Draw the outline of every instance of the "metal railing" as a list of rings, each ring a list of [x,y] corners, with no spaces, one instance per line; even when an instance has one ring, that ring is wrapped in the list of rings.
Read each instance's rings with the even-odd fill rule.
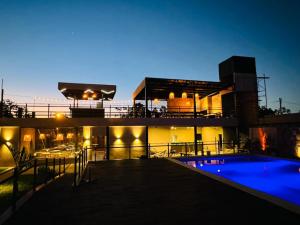
[[[19,166],[0,174],[0,215],[6,210],[10,210],[14,213],[18,206],[17,205],[18,200],[19,200],[28,193],[32,193],[39,189],[42,186],[66,173],[66,158],[55,158],[51,159],[45,158],[47,159],[33,159],[25,162],[20,165]]]
[[[197,150],[194,142],[168,143],[151,143],[147,146],[143,145],[117,145],[103,146],[97,145],[91,146],[87,148],[88,152],[88,161],[95,161],[107,160],[109,153],[109,159],[130,159],[153,158],[183,157],[206,156],[226,154],[238,154],[246,152],[250,150],[246,147],[245,142],[233,143],[232,141],[228,142],[220,142],[216,141],[214,142],[201,142],[197,143]],[[107,155],[107,148],[109,148],[109,152]]]
[[[73,187],[77,187],[80,183],[84,175],[84,173],[88,163],[87,152],[87,146],[80,151],[80,152],[75,155],[74,160],[74,172]]]
[[[98,109],[103,109],[103,114],[99,115],[99,117],[110,118],[142,118],[146,117],[151,118],[191,118],[195,117],[208,118],[233,117],[236,115],[233,111],[229,114],[223,115],[222,108],[216,107],[211,107],[199,110],[198,107],[194,114],[194,107],[174,107],[156,106],[148,107],[146,111],[145,106],[139,107],[135,107],[127,105],[114,105],[104,106],[103,108],[99,108],[95,105],[90,104],[82,104],[78,106],[75,106],[63,104],[50,104],[37,103],[33,104],[18,104],[18,108],[19,107],[23,109],[18,111],[11,114],[11,117],[16,118],[54,118],[58,115],[68,118],[72,118],[72,109],[91,109],[89,110]],[[80,112],[76,112],[76,116],[83,117],[87,115],[85,114],[80,115]]]

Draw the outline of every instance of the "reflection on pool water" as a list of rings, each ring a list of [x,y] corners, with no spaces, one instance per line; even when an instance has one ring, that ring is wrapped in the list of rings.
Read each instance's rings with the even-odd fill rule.
[[[237,183],[282,199],[300,206],[300,161],[296,161],[284,159],[261,156],[217,156],[219,157],[203,158],[196,158],[190,159],[182,158],[180,161],[204,171],[211,173]]]

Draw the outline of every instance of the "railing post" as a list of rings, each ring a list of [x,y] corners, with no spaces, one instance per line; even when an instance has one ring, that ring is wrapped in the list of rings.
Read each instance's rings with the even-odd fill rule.
[[[33,191],[37,190],[36,189],[37,179],[37,159],[34,159],[34,167],[33,182]]]
[[[48,118],[50,118],[50,104],[48,104]]]
[[[80,177],[81,171],[81,155],[79,152],[78,159],[78,177]]]
[[[59,166],[58,170],[59,168],[58,172],[58,176],[62,175],[61,174],[61,158],[59,158]]]
[[[64,166],[63,170],[65,174],[65,169],[66,161],[64,156]]]
[[[94,149],[94,160],[96,164],[96,149]]]
[[[151,150],[151,146],[152,145],[148,144],[147,157],[148,158],[150,158],[150,154],[152,154],[150,152]]]
[[[170,144],[168,142],[167,146],[168,154],[168,159],[170,156]]]
[[[48,158],[46,158],[45,161],[45,172],[46,174],[45,181],[43,182],[47,183],[48,178],[49,174],[48,169]]]
[[[129,143],[128,149],[128,153],[129,155],[128,156],[130,160],[131,158],[131,145]]]
[[[53,158],[53,179],[55,176],[55,158]]]
[[[76,187],[76,182],[77,184],[76,178],[77,180],[77,157],[75,154],[74,163],[74,187]]]
[[[185,143],[185,156],[187,156],[187,143]]]
[[[16,205],[18,190],[18,168],[16,167],[14,168],[13,187],[12,202],[12,208],[14,212],[16,209]]]

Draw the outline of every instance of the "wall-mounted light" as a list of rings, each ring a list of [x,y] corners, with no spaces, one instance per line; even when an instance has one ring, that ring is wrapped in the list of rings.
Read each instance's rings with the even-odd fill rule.
[[[183,99],[187,98],[187,93],[186,92],[182,92],[182,97]]]
[[[83,100],[84,99],[88,99],[88,93],[87,95],[86,93],[82,95]]]
[[[159,101],[156,97],[154,100],[154,104],[158,104],[159,102]]]
[[[24,134],[23,141],[26,142],[30,142],[32,138],[31,139],[31,135],[27,135],[29,134],[25,135]]]
[[[56,140],[59,141],[63,141],[64,139],[64,137],[62,133],[58,133],[56,137]]]
[[[74,135],[74,133],[67,133],[66,139],[67,138],[68,139],[72,139]]]
[[[45,140],[46,139],[46,135],[44,133],[40,133],[39,138],[41,140]]]
[[[61,113],[56,113],[55,115],[55,119],[59,120],[60,119],[64,118],[64,115]]]
[[[170,92],[169,95],[169,99],[174,99],[175,97],[175,96],[174,92]]]
[[[197,92],[195,95],[196,100],[197,99],[199,98],[199,94]]]
[[[92,96],[93,99],[97,98],[97,94],[95,92]]]

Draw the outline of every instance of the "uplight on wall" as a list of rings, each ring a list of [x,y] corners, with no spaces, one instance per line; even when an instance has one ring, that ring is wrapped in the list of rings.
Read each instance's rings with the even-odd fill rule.
[[[26,142],[30,142],[31,140],[31,135],[27,135],[29,134],[25,135],[24,134],[23,141]]]
[[[187,93],[185,92],[182,93],[182,97],[183,99],[187,98]]]
[[[196,100],[197,99],[199,98],[199,94],[197,92],[195,95]]]
[[[169,99],[174,99],[175,97],[175,96],[174,92],[170,92],[169,95]]]
[[[68,139],[72,139],[74,135],[74,133],[67,133],[66,139],[67,138]]]
[[[158,104],[159,102],[159,101],[156,97],[154,100],[154,104]]]
[[[45,140],[46,139],[46,135],[44,133],[40,133],[39,138],[41,140]]]
[[[64,139],[64,137],[62,133],[58,133],[56,137],[56,140],[59,141],[63,141]]]

